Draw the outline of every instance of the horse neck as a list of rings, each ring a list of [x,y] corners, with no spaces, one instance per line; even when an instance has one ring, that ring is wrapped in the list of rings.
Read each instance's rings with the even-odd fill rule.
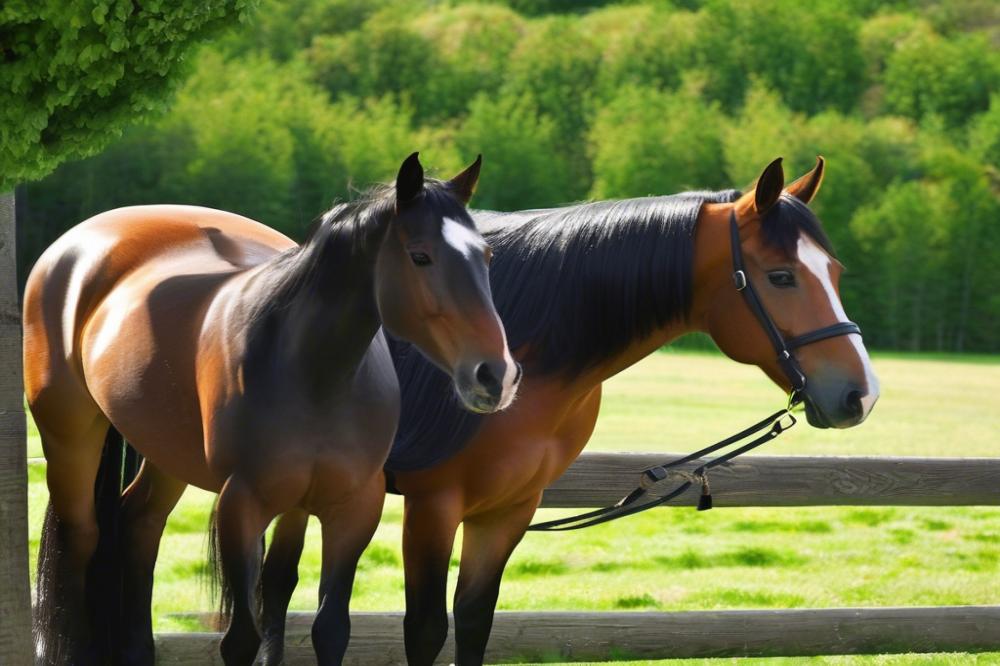
[[[601,363],[582,380],[583,385],[597,385],[633,365],[685,334],[697,332],[708,333],[707,313],[713,297],[721,289],[731,285],[731,253],[729,249],[728,215],[733,205],[705,203],[700,213],[695,227],[692,272],[692,298],[690,315],[684,320],[677,320],[655,330],[649,335],[638,339],[621,352]]]
[[[733,265],[730,236],[729,217],[737,204],[705,204],[699,216],[695,231],[693,272],[692,277],[693,292],[690,319],[691,331],[708,333],[708,313],[721,290],[734,288],[732,279]],[[738,215],[746,215],[742,210]]]
[[[381,325],[375,298],[375,265],[388,227],[388,213],[384,212],[362,223],[359,229],[353,230],[344,225],[320,231],[283,265],[276,267],[275,284],[280,285],[271,293],[270,334],[259,336],[259,352],[265,353],[287,370],[291,370],[315,390],[323,391],[332,384],[351,375],[366,352]]]

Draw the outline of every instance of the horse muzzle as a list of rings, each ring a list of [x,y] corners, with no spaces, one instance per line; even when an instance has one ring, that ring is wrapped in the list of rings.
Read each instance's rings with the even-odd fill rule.
[[[833,428],[844,429],[858,425],[865,420],[879,397],[879,385],[865,387],[852,382],[838,382],[827,384],[821,384],[817,382],[810,382],[803,393],[807,420],[811,426],[819,428]]]
[[[506,408],[513,402],[522,374],[521,366],[511,359],[500,361],[484,361],[476,364],[470,373],[460,373],[460,377],[456,383],[456,390],[465,408],[476,413],[492,413]]]

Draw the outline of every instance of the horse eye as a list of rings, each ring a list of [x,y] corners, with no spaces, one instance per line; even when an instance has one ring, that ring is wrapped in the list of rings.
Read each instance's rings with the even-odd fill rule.
[[[786,270],[779,270],[777,271],[772,271],[768,273],[768,278],[772,285],[781,288],[796,287],[796,282],[794,274],[790,271]]]
[[[410,252],[410,256],[413,263],[417,266],[424,267],[432,264],[433,263],[429,255],[423,252]]]

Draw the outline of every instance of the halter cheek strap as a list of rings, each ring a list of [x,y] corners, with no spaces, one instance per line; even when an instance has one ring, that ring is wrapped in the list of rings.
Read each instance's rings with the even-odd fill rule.
[[[832,324],[789,339],[784,338],[765,309],[746,269],[741,246],[735,213],[730,214],[730,233],[733,264],[733,278],[736,288],[742,295],[746,303],[768,337],[776,353],[779,366],[791,385],[794,395],[803,392],[806,386],[806,376],[791,350],[825,339],[850,334],[862,335],[860,328],[856,323],[848,321]]]

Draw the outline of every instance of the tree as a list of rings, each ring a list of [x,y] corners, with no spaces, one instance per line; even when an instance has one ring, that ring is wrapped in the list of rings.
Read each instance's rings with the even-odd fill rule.
[[[252,0],[192,0],[138,5],[124,0],[80,1],[5,2],[0,9],[0,32],[3,36],[0,99],[0,193],[9,191],[17,182],[43,177],[62,161],[96,152],[117,135],[129,123],[155,110],[180,73],[183,54],[195,43],[245,15]],[[25,665],[32,662],[30,605],[27,547],[27,488],[20,321],[15,274],[13,194],[0,194],[0,527],[0,662]]]
[[[371,16],[359,30],[340,35],[317,36],[308,54],[318,82],[336,99],[342,96],[373,97],[392,96],[397,102],[410,104],[420,118],[433,118],[445,114],[433,83],[449,76],[437,71],[448,66],[439,56],[430,40],[415,29],[407,19],[409,13],[386,9]]]
[[[703,102],[693,90],[686,90],[673,93],[644,88],[625,87],[598,115],[590,133],[590,145],[593,156],[594,184],[591,196],[595,198],[614,198],[669,194],[685,190],[727,187],[729,181],[722,158],[723,153],[722,142],[724,119],[716,105]]]
[[[610,6],[580,18],[581,31],[593,39],[600,49],[602,55],[596,83],[596,89],[602,103],[609,101],[622,86],[628,85],[675,89],[681,84],[684,72],[696,66],[700,16],[694,12],[673,11],[649,5]]]
[[[454,118],[465,113],[471,100],[479,93],[499,90],[503,84],[509,58],[526,30],[526,21],[511,9],[491,4],[472,4],[453,7],[443,7],[416,20],[415,27],[435,48],[440,66],[428,72],[430,79],[423,84],[436,92],[434,114]]]
[[[970,117],[987,109],[990,103],[990,94],[1000,86],[1000,56],[990,45],[987,36],[979,34],[965,34],[949,39],[928,31],[917,31],[900,43],[886,61],[885,76],[885,98],[889,110],[918,120],[929,114],[939,114],[950,128],[966,123]]]
[[[830,108],[848,112],[854,105],[865,86],[865,65],[861,53],[858,37],[860,23],[847,4],[839,0],[818,0],[805,6],[794,0],[710,0],[705,7],[705,20],[700,23],[701,59],[709,76],[707,94],[730,109],[740,106],[750,76],[756,76],[780,94],[785,104],[795,111],[813,113]]]
[[[867,330],[872,330],[873,345],[914,350],[940,346],[933,344],[938,331],[948,321],[946,305],[949,290],[945,272],[948,250],[948,222],[956,218],[957,208],[947,189],[940,184],[927,181],[911,181],[889,186],[880,202],[859,211],[852,222],[852,226],[866,251],[878,257],[870,276],[866,299],[878,305],[868,311],[878,318]],[[861,324],[863,328],[868,324],[863,318]]]
[[[803,173],[814,165],[816,153],[807,143],[804,117],[792,112],[782,101],[779,95],[759,80],[752,83],[742,107],[728,125],[724,137],[724,157],[726,170],[730,177],[730,184],[741,187],[751,184],[760,173],[762,167],[779,155],[785,159],[785,173]]]
[[[560,142],[553,121],[539,112],[528,96],[502,95],[497,99],[483,93],[471,102],[468,116],[456,135],[456,147],[463,157],[481,152],[484,156],[482,182],[475,199],[477,207],[502,210],[514,210],[550,206],[565,202],[569,188],[567,171],[566,152]]]
[[[584,137],[592,108],[592,91],[600,63],[601,53],[594,41],[583,34],[575,21],[561,16],[541,20],[521,41],[511,56],[504,91],[515,97],[530,97],[539,112],[552,120],[556,134],[563,147],[562,154],[570,158],[566,163],[572,177],[563,196],[571,200],[584,196],[590,187],[589,165],[586,159]]]

